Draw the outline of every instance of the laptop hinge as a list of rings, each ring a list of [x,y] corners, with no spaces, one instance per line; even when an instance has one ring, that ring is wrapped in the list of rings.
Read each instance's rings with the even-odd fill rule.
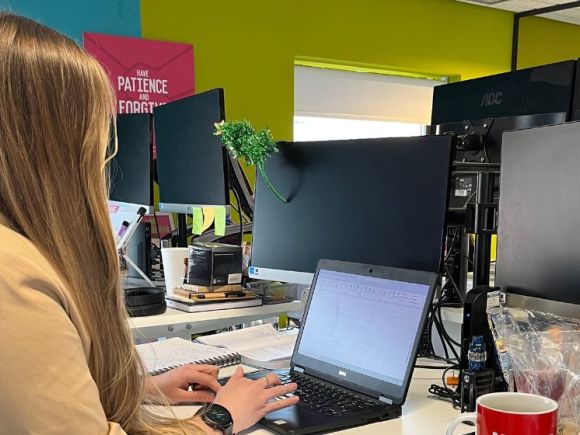
[[[294,366],[293,369],[295,371],[302,374],[303,372],[304,374],[304,369],[298,366]]]
[[[393,404],[393,400],[389,398],[382,395],[380,395],[378,400],[384,403],[391,405]]]

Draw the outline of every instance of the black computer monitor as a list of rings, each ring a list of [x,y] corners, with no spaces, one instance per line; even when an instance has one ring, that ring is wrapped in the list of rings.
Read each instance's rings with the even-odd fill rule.
[[[180,213],[190,213],[193,206],[229,205],[228,168],[227,155],[219,137],[214,135],[214,124],[224,119],[224,98],[222,89],[215,89],[155,107],[154,112],[154,122],[157,151],[157,164],[160,202],[158,207],[162,211]]]
[[[151,118],[151,114],[119,114],[116,118],[118,149],[109,166],[110,186],[109,200],[115,203],[137,205],[144,207],[149,213],[154,205],[153,190],[153,172]]]
[[[576,61],[566,61],[438,86],[434,88],[431,124],[438,134],[455,133],[458,137],[454,159],[457,164],[500,163],[502,133],[505,131],[564,122],[570,118],[573,104],[574,84],[576,72]],[[580,84],[575,87],[580,94]]]
[[[490,118],[501,118],[515,116],[547,113],[570,112],[572,101],[575,66],[575,61],[572,60],[546,65],[438,86],[434,88],[432,115],[432,125]]]
[[[426,136],[411,138],[367,139],[336,141],[280,143],[280,151],[267,160],[266,171],[273,184],[290,201],[284,205],[269,190],[260,176],[257,180],[250,276],[255,278],[309,284],[319,259],[332,259],[439,272],[442,251],[450,165],[451,138],[443,136]]]
[[[454,168],[450,185],[448,223],[450,227],[446,246],[448,250],[446,270],[451,271],[454,277],[447,282],[457,282],[460,294],[465,293],[467,278],[469,242],[465,232],[475,233],[474,276],[474,285],[488,284],[491,233],[495,231],[495,216],[492,204],[497,203],[500,190],[499,181],[502,135],[506,131],[565,122],[570,117],[575,69],[575,61],[567,61],[438,86],[433,90],[432,129],[439,134],[453,133],[456,138],[453,154]],[[483,205],[477,212],[474,204],[478,202]]]
[[[501,194],[499,203],[498,250],[496,268],[496,284],[511,293],[580,305],[580,234],[578,230],[580,218],[580,201],[577,194],[580,183],[580,122],[544,127],[505,133],[503,138],[501,184]]]

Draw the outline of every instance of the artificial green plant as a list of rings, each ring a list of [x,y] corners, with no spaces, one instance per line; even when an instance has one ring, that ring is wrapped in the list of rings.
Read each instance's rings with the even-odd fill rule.
[[[215,124],[216,130],[214,134],[221,137],[222,143],[234,158],[244,158],[247,166],[255,165],[270,191],[282,202],[286,203],[288,202],[275,188],[270,181],[265,170],[265,163],[271,152],[279,152],[270,130],[266,129],[256,131],[252,126],[248,120],[242,121],[224,121]]]

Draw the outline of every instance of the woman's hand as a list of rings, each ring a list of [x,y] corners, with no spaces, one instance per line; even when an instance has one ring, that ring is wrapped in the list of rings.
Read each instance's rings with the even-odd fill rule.
[[[295,391],[298,385],[294,384],[281,385],[279,378],[273,372],[263,378],[253,381],[244,377],[242,368],[238,368],[228,382],[217,394],[214,402],[224,407],[231,413],[234,425],[233,432],[237,433],[253,425],[268,413],[296,404],[299,400],[297,396],[275,401],[272,399]]]
[[[221,387],[217,380],[219,370],[218,367],[209,365],[195,365],[192,364],[179,367],[162,374],[155,376],[146,378],[145,391],[146,399],[152,401],[161,401],[160,393],[168,400],[170,404],[175,404],[187,402],[211,402],[215,399],[215,395]],[[190,385],[192,388],[191,392],[189,389]]]

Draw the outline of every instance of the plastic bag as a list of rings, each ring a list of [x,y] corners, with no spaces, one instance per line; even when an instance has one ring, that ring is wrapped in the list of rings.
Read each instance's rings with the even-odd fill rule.
[[[559,403],[559,435],[580,435],[580,321],[535,311],[504,307],[488,312],[504,375],[510,388],[516,387],[517,391],[538,394],[551,398]]]

